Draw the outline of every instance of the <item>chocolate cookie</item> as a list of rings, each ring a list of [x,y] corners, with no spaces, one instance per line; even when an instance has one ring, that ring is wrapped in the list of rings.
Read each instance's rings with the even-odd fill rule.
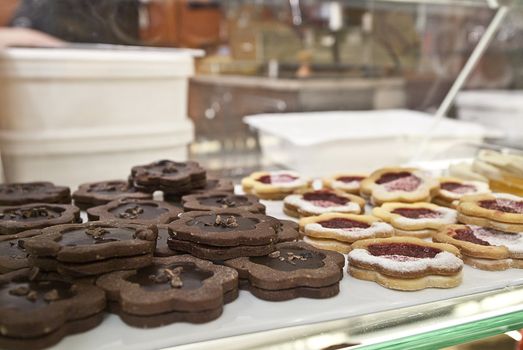
[[[212,191],[221,192],[234,193],[234,185],[232,181],[228,179],[218,178],[207,178],[207,179],[206,183],[204,187],[200,189],[193,190],[192,193],[203,193]]]
[[[0,276],[0,331],[0,347],[18,349],[37,349],[53,345],[66,335],[94,327],[102,320],[101,316],[106,304],[105,293],[94,285],[79,283],[55,274],[43,274],[34,269],[23,269]]]
[[[0,236],[0,273],[4,273],[29,267],[28,254],[25,248],[25,239],[32,237],[41,233],[39,230],[29,230],[13,235],[8,235]]]
[[[298,223],[295,222],[290,220],[279,220],[281,224],[280,228],[278,229],[277,236],[277,241],[278,243],[285,242],[289,242],[296,241],[298,240],[300,236],[299,231],[299,227]]]
[[[148,193],[140,192],[136,189],[128,184],[128,182],[124,180],[112,180],[110,181],[106,181],[82,184],[73,194],[75,205],[84,210],[94,206],[104,205],[111,201],[124,198],[145,199],[152,199],[152,194]]]
[[[220,192],[208,192],[201,194],[189,195],[182,197],[183,207],[185,211],[210,211],[218,209],[234,208],[241,209],[254,213],[258,213],[265,214],[265,206],[258,201],[257,197],[250,195],[237,195],[232,193]]]
[[[181,321],[200,323],[209,321],[216,318],[221,314],[225,294],[237,295],[238,275],[235,270],[187,255],[181,255],[167,258],[155,258],[152,265],[134,271],[117,271],[100,277],[97,281],[97,285],[106,291],[108,299],[119,304],[111,309],[117,312],[125,323],[138,327],[154,327]]]
[[[124,198],[110,202],[104,205],[87,209],[87,213],[90,221],[102,220],[103,221],[108,220],[123,223],[152,224],[167,224],[177,219],[182,210],[168,203],[161,201],[146,200],[128,199]]]
[[[247,245],[243,245],[228,247],[220,247],[203,244],[198,244],[193,242],[181,240],[172,237],[169,238],[167,243],[170,249],[187,253],[199,258],[218,262],[243,256],[264,256],[274,251],[275,247],[275,243],[270,243],[262,245],[255,245],[251,246]]]
[[[78,222],[80,219],[80,209],[72,205],[37,203],[18,206],[6,206],[0,207],[0,234],[12,234],[32,229],[42,228],[54,225]]]
[[[170,237],[170,232],[172,232],[167,225],[157,225],[158,231],[158,235],[156,247],[154,254],[155,257],[167,257],[177,255],[181,254],[180,253],[169,248],[167,241]]]
[[[0,205],[11,206],[35,203],[44,203],[71,204],[70,188],[61,186],[56,186],[50,182],[29,182],[25,183],[20,183],[0,184]]]
[[[131,171],[130,180],[135,187],[146,192],[153,192],[157,190],[162,191],[167,194],[174,195],[186,194],[194,189],[200,189],[206,186],[207,183],[205,170],[196,162],[176,162],[168,160],[161,160],[150,164],[133,167]]]
[[[256,296],[266,300],[279,301],[292,299],[298,297],[321,298],[331,297],[339,293],[339,282],[343,276],[342,270],[345,262],[344,255],[335,252],[318,249],[302,242],[277,243],[275,252],[263,257],[243,257],[225,261],[225,265],[237,270],[241,279],[248,280],[248,284],[243,284]]]

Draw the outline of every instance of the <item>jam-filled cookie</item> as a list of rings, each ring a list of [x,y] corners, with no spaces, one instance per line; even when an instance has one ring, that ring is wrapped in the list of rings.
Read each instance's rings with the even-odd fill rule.
[[[245,193],[252,194],[262,199],[271,200],[280,200],[288,195],[296,192],[305,190],[311,186],[312,182],[311,180],[302,176],[295,172],[289,171],[275,171],[271,172],[256,172],[241,180],[242,187]]]
[[[150,266],[135,270],[113,272],[100,277],[97,281],[97,285],[105,291],[111,303],[110,310],[118,314],[125,323],[135,327],[147,328],[161,326],[176,322],[204,323],[221,316],[224,304],[233,300],[238,296],[238,273],[233,269],[219,265],[187,255],[180,255],[166,258],[155,258]]]
[[[280,301],[292,299],[299,297],[314,298],[328,298],[337,295],[339,291],[339,282],[343,276],[342,270],[345,262],[344,255],[332,251],[320,250],[302,242],[287,242],[277,244],[275,251],[267,256],[253,257],[243,257],[225,261],[225,265],[237,270],[240,278],[247,283],[240,284],[247,289],[258,298],[271,301]]]
[[[429,202],[437,189],[439,184],[437,180],[433,179],[431,176],[420,170],[415,168],[384,168],[374,172],[367,178],[362,181],[360,187],[360,192],[363,197],[370,198],[373,204],[378,205],[387,202],[405,202],[409,203],[420,202]]]
[[[355,278],[375,282],[387,288],[406,291],[411,291],[429,288],[450,288],[458,286],[462,280],[463,261],[459,257],[459,249],[449,244],[427,242],[417,238],[409,237],[389,237],[391,238],[372,239],[355,242],[352,246],[353,250],[348,255],[348,273]]]
[[[283,211],[288,215],[294,217],[303,217],[317,215],[330,212],[349,213],[359,214],[364,211],[365,200],[360,197],[344,192],[328,190],[312,190],[297,194],[293,194],[285,197]]]
[[[129,199],[126,198],[110,202],[104,205],[90,208],[86,211],[90,221],[102,220],[100,221],[113,221],[122,223],[151,224],[167,224],[177,219],[182,212],[180,208],[166,202],[161,201]]]
[[[90,222],[83,224],[57,225],[43,230],[41,234],[26,240],[25,247],[29,253],[32,263],[45,270],[56,270],[62,274],[76,276],[97,275],[116,270],[131,269],[141,267],[150,264],[156,246],[157,234],[157,226],[147,226],[113,223],[115,222]]]
[[[434,204],[450,207],[455,207],[459,199],[466,195],[489,193],[491,192],[487,183],[478,181],[467,181],[455,178],[447,177],[439,178],[439,186],[433,199]]]
[[[34,203],[17,206],[6,206],[0,207],[0,234],[12,234],[28,230],[42,228],[55,225],[78,222],[80,221],[80,210],[76,206],[60,204]]]
[[[258,213],[265,214],[265,205],[261,204],[256,196],[252,195],[240,195],[224,192],[208,192],[200,194],[190,195],[182,197],[183,207],[185,211],[208,211],[217,209],[234,208],[246,210],[253,213]]]
[[[78,189],[73,193],[73,197],[75,205],[84,210],[96,206],[104,205],[111,201],[124,198],[145,199],[152,199],[152,194],[141,192],[129,185],[128,181],[122,180],[110,180],[108,181],[103,181],[99,182],[87,183],[80,185]]]
[[[459,214],[458,218],[460,222],[467,224],[490,227],[499,230],[518,233],[523,231],[523,198],[508,194],[494,193],[496,194],[488,194],[465,196],[460,199],[457,208]]]
[[[367,174],[355,173],[337,173],[335,175],[323,178],[323,186],[326,188],[345,192],[358,195],[360,192],[360,186],[361,182],[369,175]]]
[[[40,234],[41,230],[29,230],[17,234],[0,236],[0,274],[12,271],[30,267],[28,256],[29,255],[25,248],[25,240],[36,235]]]
[[[419,202],[421,203],[386,203],[379,207],[375,207],[372,211],[373,215],[389,223],[394,227],[396,235],[403,236],[412,236],[420,238],[430,237],[444,226],[457,223],[457,214],[455,210],[445,207],[438,206],[431,203]]]
[[[169,247],[174,250],[186,252],[203,259],[214,260],[220,260],[229,259],[241,256],[259,256],[271,253],[277,240],[277,231],[281,224],[276,219],[260,214],[255,214],[239,209],[220,209],[213,211],[193,211],[182,214],[178,220],[168,226],[172,231],[168,243]]]
[[[392,236],[394,233],[394,229],[390,224],[386,223],[375,217],[367,215],[361,215],[337,213],[327,213],[317,216],[313,216],[300,219],[300,228],[308,243],[323,249],[330,249],[327,247],[334,247],[336,251],[345,252],[350,251],[350,244],[359,240],[373,238],[383,238]]]
[[[472,225],[449,225],[433,236],[433,241],[451,244],[457,247],[462,252],[463,261],[467,264],[479,269],[486,270],[504,270],[510,268],[523,268],[523,233],[513,233],[496,230],[491,228]]]
[[[11,206],[35,203],[44,203],[67,204],[71,204],[70,188],[63,186],[57,186],[50,182],[28,182],[24,183],[18,183],[0,184],[0,205],[7,206]]]
[[[177,162],[169,160],[161,160],[153,163],[133,167],[129,179],[130,183],[136,188],[144,192],[162,191],[168,195],[181,195],[186,194],[193,190],[200,189],[207,185],[206,171],[196,162],[189,161],[187,162]]]
[[[106,305],[105,293],[95,286],[76,282],[72,280],[56,274],[43,274],[33,269],[23,269],[0,276],[0,330],[0,347],[4,349],[41,349],[54,345],[67,335],[86,331],[97,326],[103,319],[103,311]]]

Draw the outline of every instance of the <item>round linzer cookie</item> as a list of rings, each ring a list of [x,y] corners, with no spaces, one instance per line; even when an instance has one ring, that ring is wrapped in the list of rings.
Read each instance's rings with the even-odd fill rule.
[[[55,225],[78,222],[81,221],[80,216],[80,210],[76,206],[61,204],[35,203],[18,206],[6,206],[0,207],[0,234],[13,234],[28,230],[42,228]]]
[[[304,177],[295,172],[289,171],[274,171],[272,172],[255,172],[241,181],[242,187],[245,193],[252,194],[262,199],[271,200],[280,200],[290,194],[308,189],[312,185],[312,180]]]
[[[0,274],[21,269],[31,267],[28,258],[28,254],[25,248],[25,240],[41,233],[41,230],[29,230],[17,234],[0,236]]]
[[[0,184],[0,205],[7,206],[11,206],[35,203],[44,203],[67,204],[71,204],[70,188],[62,186],[57,186],[50,182],[28,182],[26,183],[20,183]]]
[[[460,258],[459,249],[449,244],[427,242],[417,238],[409,237],[391,237],[387,238],[363,240],[353,243],[352,250],[348,255],[348,273],[355,278],[375,282],[387,288],[405,291],[411,291],[429,288],[450,288],[458,286],[462,280],[462,274],[463,262]]]
[[[491,228],[472,225],[449,225],[433,236],[433,241],[438,242],[451,244],[457,247],[462,254],[464,263],[479,269],[492,271],[495,270],[505,270],[509,268],[523,268],[523,233],[512,233],[496,230]]]
[[[322,215],[303,218],[299,221],[300,228],[304,235],[314,239],[322,239],[335,240],[349,244],[359,240],[373,238],[385,238],[394,235],[394,229],[390,224],[386,223],[375,217],[368,215],[361,215],[337,213],[327,213]]]
[[[300,236],[298,223],[290,220],[279,220],[281,225],[277,230],[277,243],[285,242],[289,242],[298,241]]]
[[[0,347],[10,349],[41,349],[54,345],[67,335],[86,331],[97,326],[103,319],[103,311],[106,305],[105,292],[93,285],[77,283],[58,274],[41,274],[37,270],[23,269],[0,276],[0,330]]]
[[[326,177],[322,179],[323,187],[344,192],[358,195],[360,192],[360,186],[361,182],[369,175],[367,174],[355,173],[339,173],[332,176]]]
[[[419,169],[413,168],[384,168],[374,172],[367,178],[362,181],[360,187],[360,192],[363,197],[370,198],[373,204],[378,205],[387,202],[404,202],[408,203],[421,202],[429,202],[434,194],[437,190],[439,183],[429,175]]]
[[[135,187],[145,192],[153,192],[157,190],[162,191],[166,194],[173,195],[179,195],[188,193],[194,189],[201,189],[207,185],[206,172],[197,162],[187,161],[189,162],[177,162],[169,160],[162,160],[145,165],[134,166],[131,171],[130,180]]]
[[[216,260],[230,259],[241,256],[260,256],[270,254],[274,249],[274,244],[277,240],[277,231],[280,226],[279,220],[260,214],[255,214],[239,209],[221,209],[210,212],[194,211],[182,214],[176,222],[170,224],[169,227],[172,231],[171,236],[168,241],[168,246],[173,250],[186,252],[203,259]]]
[[[379,207],[375,207],[372,211],[373,215],[389,223],[394,227],[396,236],[412,236],[420,238],[426,238],[431,236],[446,225],[457,223],[457,214],[455,210],[445,207],[438,206],[431,203],[419,202],[421,203],[386,203]]]
[[[111,222],[90,222],[83,224],[74,224],[53,226],[43,230],[41,234],[26,240],[25,247],[29,253],[31,261],[37,266],[47,270],[55,268],[58,272],[73,276],[96,275],[116,270],[137,268],[150,264],[156,246],[157,234],[157,228],[153,225],[148,227],[140,225],[122,224]]]
[[[359,214],[364,210],[365,200],[360,197],[347,193],[339,191],[325,190],[311,190],[303,193],[290,195],[285,197],[283,210],[285,214],[294,217],[304,217],[318,215],[331,212],[350,213]]]
[[[121,316],[124,322],[132,326],[145,328],[162,326],[175,322],[182,322],[201,323],[210,321],[218,317],[222,312],[224,303],[235,299],[238,292],[238,273],[233,269],[219,265],[187,255],[180,255],[172,257],[154,259],[152,265],[140,269],[129,271],[117,271],[100,277],[97,281],[97,285],[105,291],[109,300],[118,305],[110,308]]]
[[[235,208],[245,210],[254,213],[258,213],[265,214],[265,205],[261,204],[256,196],[250,195],[237,195],[232,193],[222,192],[208,192],[206,193],[183,196],[182,199],[183,207],[185,211],[210,211],[218,209]]]
[[[485,194],[465,196],[461,198],[458,204],[457,209],[460,214],[459,220],[464,223],[490,227],[511,232],[523,232],[523,198],[508,194],[494,193],[496,194]]]
[[[148,193],[140,192],[131,186],[130,186],[128,182],[124,180],[108,180],[110,181],[105,181],[82,184],[73,194],[75,205],[84,210],[94,206],[104,205],[111,201],[124,198],[145,199],[152,199],[152,194]]]
[[[89,220],[94,221],[98,220],[105,221],[113,221],[123,223],[150,224],[166,224],[176,220],[183,211],[179,208],[166,202],[160,201],[131,199],[126,198],[110,202],[104,205],[91,208],[87,210]]]
[[[435,196],[432,201],[436,204],[439,205],[455,208],[458,200],[467,195],[490,193],[489,187],[487,183],[478,181],[467,181],[456,178],[448,177],[441,177],[439,180],[440,184]]]
[[[344,255],[331,251],[321,250],[302,242],[286,242],[277,244],[274,252],[266,256],[258,257],[242,257],[225,261],[224,264],[237,270],[241,279],[246,280],[242,285],[258,298],[271,301],[282,301],[300,297],[315,298],[328,298],[339,294],[339,281],[343,278]]]
[[[167,224],[157,225],[158,231],[158,235],[156,247],[154,254],[155,257],[168,257],[181,254],[180,253],[169,248],[167,242],[170,237],[170,233],[172,231]]]

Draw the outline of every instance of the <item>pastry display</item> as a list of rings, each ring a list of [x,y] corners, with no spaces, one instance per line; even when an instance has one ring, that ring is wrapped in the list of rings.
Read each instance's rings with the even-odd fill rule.
[[[267,256],[253,257],[242,257],[225,261],[225,265],[236,269],[239,274],[239,278],[245,280],[241,287],[247,289],[258,298],[271,301],[280,301],[292,299],[299,297],[316,298],[328,298],[337,295],[339,291],[339,282],[343,276],[342,270],[345,262],[344,256],[336,252],[320,250],[302,242],[277,243],[276,250]]]
[[[243,178],[241,184],[244,192],[248,194],[252,194],[262,199],[271,200],[280,200],[290,194],[308,189],[311,185],[312,181],[310,179],[300,176],[298,173],[290,171],[274,171],[272,172],[256,172],[245,178]]]
[[[369,174],[355,173],[337,173],[337,174],[323,178],[322,181],[324,187],[329,189],[336,190],[349,193],[358,195],[360,192],[360,187],[361,183]]]
[[[283,209],[286,214],[293,217],[303,217],[323,214],[332,212],[345,213],[350,213],[359,214],[364,210],[365,200],[360,197],[344,192],[328,190],[312,190],[297,194],[293,194],[284,198]]]
[[[466,264],[482,270],[505,270],[509,268],[523,268],[523,233],[516,233],[500,231],[492,228],[470,225],[449,225],[433,236],[433,241],[451,244],[457,247],[461,252],[463,260]]]
[[[0,184],[0,206],[13,206],[34,203],[44,203],[67,204],[71,204],[71,196],[69,187],[61,186],[57,186],[50,182],[27,182],[23,183],[16,183]]]
[[[300,229],[303,233],[305,242],[322,249],[329,249],[330,246],[336,251],[345,253],[350,251],[350,245],[354,242],[362,239],[391,237],[394,233],[394,228],[389,224],[375,217],[368,215],[361,215],[337,213],[328,213],[320,215],[302,218],[299,223]]]
[[[125,323],[135,327],[148,328],[161,326],[176,322],[204,323],[219,317],[222,312],[224,303],[233,301],[238,296],[238,274],[234,269],[219,265],[187,255],[180,255],[171,257],[155,258],[149,266],[134,270],[112,272],[101,277],[96,281],[97,285],[105,291],[110,302],[110,310],[118,314]]]
[[[416,168],[385,168],[375,171],[368,177],[361,182],[360,189],[360,194],[365,198],[369,198],[374,205],[380,205],[386,202],[403,202],[407,203],[422,202],[429,202],[437,190],[439,185],[438,181],[426,173]]]
[[[463,262],[460,258],[459,249],[449,244],[427,242],[415,237],[390,237],[357,241],[352,246],[352,250],[348,255],[348,271],[350,275],[356,278],[375,282],[387,288],[408,291],[420,290],[427,288],[450,288],[458,286],[462,280],[462,274]]]
[[[457,214],[455,210],[445,207],[438,206],[431,203],[422,202],[418,203],[386,203],[379,207],[375,207],[372,211],[373,215],[389,223],[394,227],[396,236],[411,236],[421,238],[425,238],[430,237],[444,226],[457,223]]]
[[[148,200],[152,199],[152,194],[139,191],[133,187],[125,180],[111,180],[107,181],[103,181],[83,184],[73,193],[74,204],[78,207],[84,210],[89,208],[106,204],[112,201],[124,198],[143,199]]]
[[[258,198],[253,195],[237,195],[232,193],[222,192],[205,192],[207,193],[189,195],[182,197],[183,209],[186,211],[209,211],[222,208],[235,208],[245,210],[254,213],[258,213],[265,214],[265,206],[259,202]]]
[[[62,224],[80,222],[80,209],[72,205],[59,204],[33,203],[19,206],[6,206],[0,207],[0,235],[5,234],[13,234],[32,229],[44,228],[49,226]]]

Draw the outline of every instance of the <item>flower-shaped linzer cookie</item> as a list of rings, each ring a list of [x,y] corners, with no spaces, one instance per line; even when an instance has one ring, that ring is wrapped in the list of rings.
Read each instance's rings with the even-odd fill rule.
[[[323,186],[330,189],[337,190],[349,193],[358,195],[360,192],[360,183],[369,175],[360,173],[337,173],[337,174],[323,178]]]
[[[360,214],[363,210],[365,205],[365,199],[345,192],[329,190],[311,190],[298,194],[293,194],[285,197],[283,210],[288,215],[294,217],[303,217],[323,214],[332,212]]]
[[[273,171],[271,172],[253,172],[250,176],[243,178],[241,184],[245,193],[252,194],[262,199],[271,200],[280,200],[288,195],[296,192],[305,190],[311,186],[312,182],[309,178],[304,177],[297,173],[292,171]]]

